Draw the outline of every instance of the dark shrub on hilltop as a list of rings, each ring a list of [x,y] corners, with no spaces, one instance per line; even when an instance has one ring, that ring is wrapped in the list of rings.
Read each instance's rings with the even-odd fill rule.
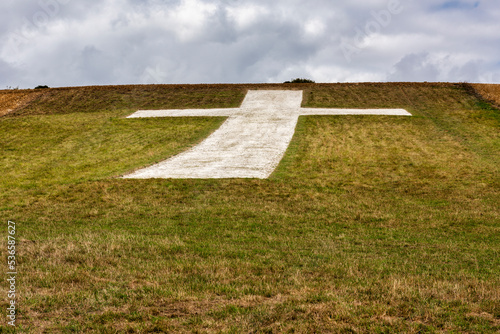
[[[286,81],[283,83],[315,83],[315,81],[309,79],[301,78],[297,78],[290,81]]]

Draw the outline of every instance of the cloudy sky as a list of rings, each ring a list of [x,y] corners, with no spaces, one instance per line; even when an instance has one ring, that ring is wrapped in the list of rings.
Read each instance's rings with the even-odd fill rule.
[[[500,1],[492,0],[218,0],[2,0],[0,4],[0,90],[8,87],[32,88],[39,84],[53,87],[89,85],[158,83],[236,83],[281,82],[298,77],[310,78],[318,82],[413,81],[459,81],[500,83]]]

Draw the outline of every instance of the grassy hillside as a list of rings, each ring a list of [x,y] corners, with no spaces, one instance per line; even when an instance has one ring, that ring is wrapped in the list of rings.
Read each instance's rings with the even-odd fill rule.
[[[495,333],[500,329],[500,113],[473,86],[458,84],[389,84],[219,85],[170,85],[66,88],[16,92],[30,97],[26,103],[12,104],[0,119],[0,221],[4,221],[4,240],[0,248],[2,259],[7,257],[7,220],[16,221],[18,244],[19,332],[36,333],[137,333],[158,332],[181,333],[411,333],[434,332]],[[301,116],[292,142],[282,162],[270,179],[182,180],[122,180],[117,176],[164,159],[198,143],[223,122],[224,118],[124,119],[139,108],[238,107],[248,89],[304,89],[304,107],[406,108],[414,117],[368,116]],[[1,309],[7,309],[7,282],[2,280]],[[0,91],[0,101],[7,101],[12,92]],[[14,332],[1,322],[0,332]]]

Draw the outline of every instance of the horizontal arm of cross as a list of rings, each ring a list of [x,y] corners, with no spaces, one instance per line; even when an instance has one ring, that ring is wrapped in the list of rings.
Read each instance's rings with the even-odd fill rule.
[[[226,108],[222,109],[218,108],[216,109],[182,109],[160,110],[140,110],[129,116],[126,118],[138,118],[161,117],[187,117],[191,116],[196,117],[228,117],[234,114],[241,109],[237,108]]]
[[[300,115],[306,116],[311,115],[373,115],[379,115],[402,116],[413,116],[409,112],[404,109],[347,109],[325,108],[300,108]]]

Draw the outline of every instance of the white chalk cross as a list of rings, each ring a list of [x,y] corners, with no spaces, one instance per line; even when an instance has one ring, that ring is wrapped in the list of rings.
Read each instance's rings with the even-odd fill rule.
[[[185,152],[159,163],[124,176],[124,178],[144,179],[149,178],[268,178],[280,162],[293,136],[299,116],[316,115],[388,115],[411,116],[405,109],[345,109],[301,108],[303,92],[295,90],[250,90],[239,108],[213,109],[148,110],[138,111],[127,118],[205,116],[224,116],[229,118],[218,129],[198,145]]]

